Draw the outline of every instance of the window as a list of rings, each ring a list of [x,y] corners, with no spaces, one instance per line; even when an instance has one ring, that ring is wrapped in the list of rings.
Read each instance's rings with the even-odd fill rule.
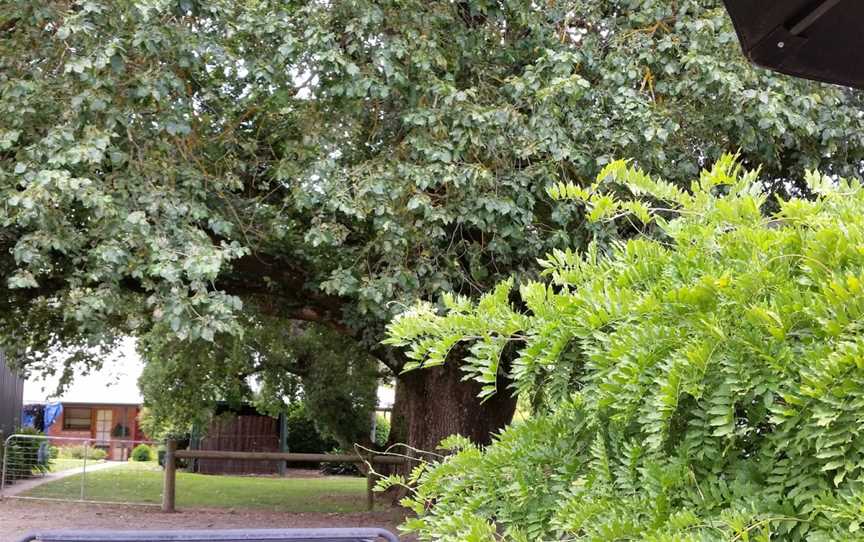
[[[66,430],[82,430],[80,431],[90,430],[91,426],[91,409],[87,408],[65,408],[63,416],[63,429]]]
[[[107,443],[111,438],[111,432],[113,411],[109,409],[101,409],[96,411],[96,424],[95,437],[99,443]]]

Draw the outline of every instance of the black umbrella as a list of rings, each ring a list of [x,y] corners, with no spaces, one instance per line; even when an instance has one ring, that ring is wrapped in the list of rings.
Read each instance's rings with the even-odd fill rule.
[[[755,64],[793,76],[855,87],[864,88],[864,0],[724,0],[732,19],[745,55]]]

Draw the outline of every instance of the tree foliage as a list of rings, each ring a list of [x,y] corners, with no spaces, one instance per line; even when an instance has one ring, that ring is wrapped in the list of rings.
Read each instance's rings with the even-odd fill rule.
[[[764,179],[778,192],[796,186],[795,173],[808,166],[832,173],[857,173],[864,158],[864,127],[858,94],[752,69],[741,56],[720,0],[547,2],[469,0],[452,2],[351,0],[338,2],[198,0],[0,0],[0,321],[0,345],[34,370],[56,370],[42,355],[63,347],[71,362],[86,362],[120,335],[143,337],[145,343],[190,342],[193,349],[233,350],[235,338],[269,319],[318,322],[352,338],[398,373],[404,361],[379,344],[385,322],[416,298],[435,299],[444,289],[475,297],[511,274],[533,274],[535,259],[557,247],[580,247],[596,235],[613,235],[612,226],[586,223],[580,210],[553,205],[545,191],[550,182],[581,183],[616,156],[628,156],[674,183],[685,182],[722,153],[740,148],[743,161],[764,164]],[[198,374],[188,382],[225,375],[221,355],[192,357]]]
[[[291,405],[286,411],[288,436],[287,443],[288,451],[294,453],[328,453],[339,447],[339,443],[334,440],[323,435],[319,430],[315,420],[301,401]]]
[[[550,181],[579,182],[617,155],[629,156],[675,183],[690,178],[705,161],[740,147],[744,160],[765,163],[766,179],[782,183],[807,166],[845,173],[859,169],[864,149],[857,95],[752,69],[739,56],[733,33],[719,2],[550,2],[540,10],[525,2],[198,2],[193,0],[134,2],[4,0],[0,22],[0,183],[4,286],[3,341],[31,346],[89,336],[96,343],[114,330],[142,335],[161,322],[177,337],[210,339],[241,327],[237,314],[268,309],[285,317],[315,319],[374,329],[399,310],[387,302],[434,296],[441,288],[476,294],[556,246],[588,239],[578,215],[552,209],[543,190]]]
[[[539,404],[536,417],[504,431],[486,450],[454,438],[444,446],[461,450],[434,467],[420,466],[413,477],[420,485],[408,502],[420,516],[408,524],[426,540],[494,540],[500,532],[507,540],[859,540],[864,498],[864,344],[861,337],[864,296],[864,186],[810,172],[805,181],[814,198],[778,200],[776,213],[762,213],[768,202],[756,175],[725,156],[685,191],[618,161],[607,166],[589,187],[551,186],[550,193],[579,202],[597,221],[630,220],[653,233],[581,251],[555,251],[540,263],[546,280],[521,283],[516,301],[511,280],[476,302],[449,296],[443,314],[425,302],[398,317],[390,326],[390,343],[409,347],[409,357],[419,365],[441,362],[454,344],[470,344],[464,371],[494,393],[494,378],[503,346],[514,341],[520,350],[510,372],[515,390]]]

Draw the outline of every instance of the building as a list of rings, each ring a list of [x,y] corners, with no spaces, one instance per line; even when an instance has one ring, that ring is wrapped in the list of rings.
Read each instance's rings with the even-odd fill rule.
[[[9,435],[15,432],[21,423],[21,419],[23,402],[23,394],[24,380],[10,370],[6,363],[5,355],[0,351],[0,435]]]
[[[58,377],[36,377],[27,381],[25,389],[25,408],[29,414],[35,409],[39,414],[26,416],[39,425],[36,429],[42,430],[50,437],[56,437],[51,443],[58,446],[81,446],[88,439],[88,445],[105,449],[108,460],[127,460],[136,441],[146,440],[137,420],[143,401],[137,382],[141,372],[141,364],[134,352],[134,346],[130,343],[118,350],[115,359],[107,360],[101,369],[76,375],[60,395],[55,394],[59,383]]]
[[[62,401],[45,404],[45,433],[50,437],[59,437],[73,439],[68,441],[57,439],[51,442],[57,446],[72,445],[81,445],[82,441],[76,439],[90,439],[90,445],[107,451],[107,459],[112,460],[124,461],[128,459],[135,441],[147,440],[141,430],[137,418],[141,407],[140,403],[102,402],[80,402]]]

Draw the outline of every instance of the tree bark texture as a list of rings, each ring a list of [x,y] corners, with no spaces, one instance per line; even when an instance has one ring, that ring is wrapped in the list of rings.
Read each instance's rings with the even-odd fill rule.
[[[462,435],[481,445],[490,443],[493,435],[511,421],[516,409],[516,399],[506,387],[507,382],[503,377],[499,379],[499,392],[482,403],[479,398],[480,385],[473,381],[462,381],[463,374],[457,362],[449,362],[443,365],[426,369],[419,369],[400,375],[397,381],[389,444],[406,444],[413,448],[434,453],[442,439],[454,434]],[[414,465],[413,463],[403,466],[396,466],[392,473],[407,474]],[[402,448],[395,448],[394,452],[404,452]]]

